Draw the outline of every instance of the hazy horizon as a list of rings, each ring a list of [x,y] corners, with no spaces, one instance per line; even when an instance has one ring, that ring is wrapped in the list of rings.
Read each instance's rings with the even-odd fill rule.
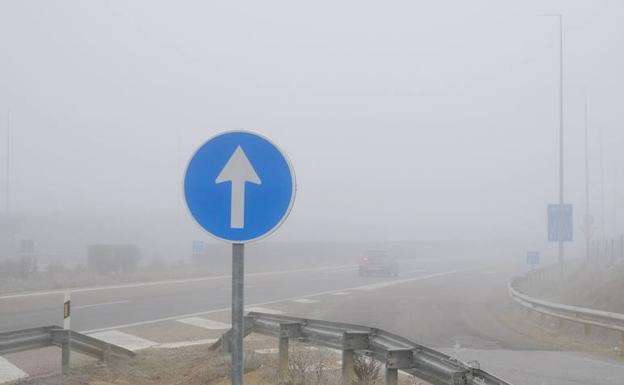
[[[341,240],[526,240],[528,248],[551,248],[546,242],[546,205],[557,201],[558,146],[558,20],[539,14],[564,13],[566,201],[575,205],[575,239],[580,240],[584,209],[584,89],[589,93],[592,211],[600,227],[604,203],[605,236],[621,233],[616,216],[622,217],[621,180],[624,136],[620,107],[624,62],[622,20],[623,2],[542,1],[516,2],[485,1],[426,4],[400,3],[383,6],[360,2],[299,4],[268,2],[241,5],[193,3],[32,1],[0,4],[0,149],[5,156],[6,127],[10,120],[11,213],[46,212],[101,218],[105,227],[125,222],[123,213],[163,213],[164,229],[179,227],[190,240],[202,234],[189,219],[182,197],[181,181],[187,160],[204,141],[225,129],[242,128],[257,131],[271,138],[289,155],[297,175],[298,191],[292,214],[270,241]],[[604,195],[601,191],[600,136],[603,142]],[[141,233],[144,220],[136,220],[136,236],[150,237],[149,229]],[[4,188],[4,166],[0,172]]]

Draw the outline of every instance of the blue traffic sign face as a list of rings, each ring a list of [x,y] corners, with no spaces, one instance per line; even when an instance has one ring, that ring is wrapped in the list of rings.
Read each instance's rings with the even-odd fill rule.
[[[201,255],[204,251],[204,242],[200,240],[193,240],[192,245],[192,252],[194,256],[198,256]]]
[[[548,242],[558,242],[561,234],[562,241],[569,242],[573,240],[573,209],[571,204],[565,204],[561,206],[558,204],[548,204]],[[563,211],[560,211],[560,206]],[[560,223],[562,218],[562,223]]]
[[[201,146],[189,163],[185,174],[184,187],[185,198],[190,212],[196,221],[210,234],[222,240],[235,243],[243,243],[259,239],[271,233],[285,220],[293,204],[295,195],[295,176],[290,163],[286,156],[269,140],[257,134],[245,131],[231,131],[216,136]]]
[[[530,251],[528,252],[527,253],[526,260],[528,265],[534,266],[539,264],[540,262],[540,253],[536,251]]]

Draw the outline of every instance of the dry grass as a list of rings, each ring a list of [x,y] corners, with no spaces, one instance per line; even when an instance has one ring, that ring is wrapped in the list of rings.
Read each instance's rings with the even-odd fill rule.
[[[229,370],[228,357],[215,354],[209,351],[206,346],[200,347],[190,347],[182,349],[160,350],[149,350],[141,353],[133,359],[121,360],[115,360],[107,365],[99,364],[77,368],[72,368],[70,375],[65,379],[61,375],[56,375],[47,377],[26,379],[19,382],[20,385],[157,385],[208,385],[228,376]]]
[[[107,365],[99,363],[72,369],[70,374],[66,379],[59,375],[35,378],[28,378],[15,383],[21,385],[228,385],[230,369],[229,357],[208,350],[208,346],[197,346],[178,349],[151,349],[140,353],[134,359],[116,360]],[[289,359],[289,373],[286,379],[277,379],[277,360],[274,355],[246,353],[246,367],[245,384],[250,385],[342,385],[341,372],[337,353],[322,349],[312,349],[300,344],[294,344],[291,348]],[[354,364],[357,380],[356,385],[379,385],[383,383],[380,364],[366,356],[357,356]],[[416,380],[403,379],[400,383],[404,385],[422,385],[426,383]]]

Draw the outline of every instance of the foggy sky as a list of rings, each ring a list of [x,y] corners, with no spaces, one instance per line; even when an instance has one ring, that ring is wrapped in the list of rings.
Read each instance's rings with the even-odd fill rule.
[[[536,245],[545,240],[546,204],[557,202],[558,58],[558,26],[556,18],[537,16],[546,13],[564,13],[566,166],[566,201],[574,204],[577,229],[584,213],[583,118],[583,88],[588,89],[593,211],[600,218],[599,133],[602,129],[607,233],[621,232],[612,213],[624,182],[623,152],[624,1],[480,1],[400,2],[324,1],[304,2],[96,1],[32,1],[4,0],[0,2],[0,162],[4,162],[8,110],[11,116],[11,211],[70,211],[84,214],[150,212],[179,216],[187,228],[193,227],[183,202],[181,181],[188,158],[208,138],[226,129],[243,128],[267,134],[289,154],[297,175],[298,191],[292,214],[272,240],[310,239],[389,240],[524,238]],[[624,220],[621,195],[617,201],[622,224]],[[4,166],[0,183],[4,187]]]

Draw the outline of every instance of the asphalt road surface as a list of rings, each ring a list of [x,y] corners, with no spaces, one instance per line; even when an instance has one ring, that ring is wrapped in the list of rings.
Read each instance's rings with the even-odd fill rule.
[[[491,261],[475,262],[459,258],[402,260],[400,277],[358,277],[356,265],[330,266],[312,266],[292,271],[248,274],[246,278],[246,305],[275,309],[294,315],[375,326],[397,333],[425,345],[440,349],[463,360],[478,360],[482,367],[516,384],[552,384],[557,385],[588,384],[607,385],[624,383],[624,362],[614,357],[563,350],[547,341],[532,338],[510,327],[500,316],[509,306],[504,287],[510,276],[518,272],[517,267]],[[72,330],[95,332],[124,330],[153,339],[163,338],[175,341],[174,337],[163,337],[181,325],[174,320],[189,320],[183,326],[205,318],[227,323],[230,300],[230,276],[217,276],[205,278],[76,290],[72,294]],[[0,296],[0,331],[55,324],[61,324],[63,293],[57,291]],[[188,339],[200,338],[187,331],[178,333]]]

